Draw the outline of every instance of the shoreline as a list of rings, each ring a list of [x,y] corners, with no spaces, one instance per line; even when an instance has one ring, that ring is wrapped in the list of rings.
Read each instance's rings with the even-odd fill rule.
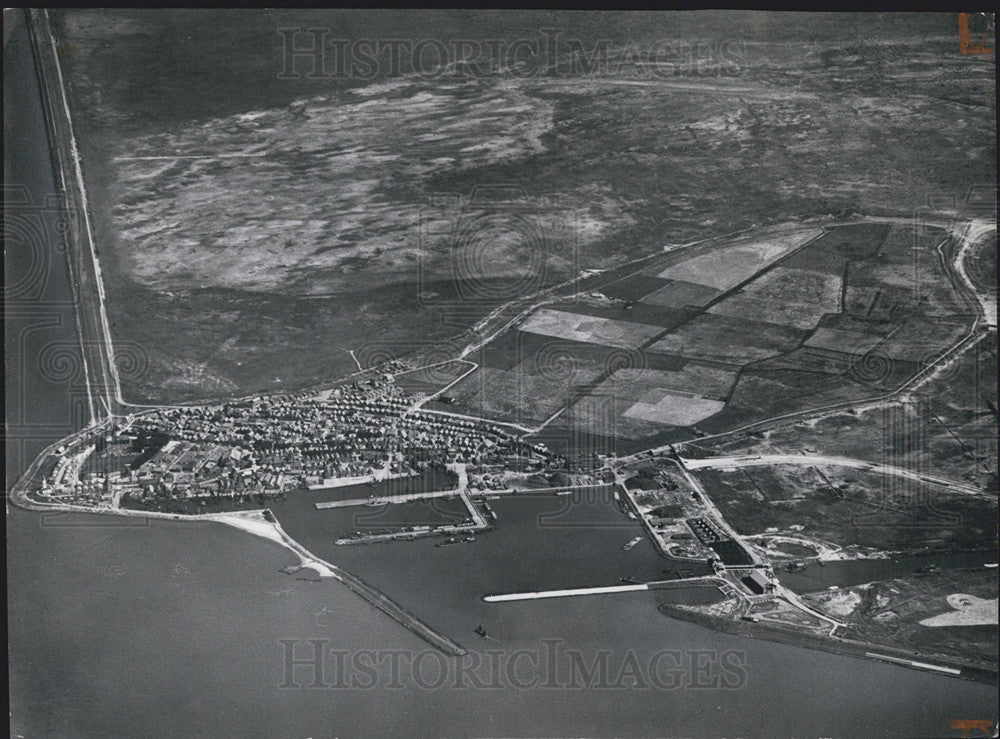
[[[83,505],[39,502],[28,496],[27,486],[54,449],[81,434],[94,432],[123,408],[145,408],[126,403],[122,398],[111,335],[107,321],[103,280],[91,231],[86,192],[55,40],[45,10],[29,10],[36,59],[47,116],[53,169],[62,186],[65,210],[82,218],[68,220],[67,252],[73,287],[78,303],[77,319],[80,336],[92,338],[81,346],[90,410],[89,424],[85,429],[45,449],[9,491],[9,502],[32,511],[83,513],[182,521],[215,521],[271,541],[294,553],[299,559],[299,568],[311,568],[321,577],[338,580],[380,610],[446,654],[461,655],[467,650],[436,631],[369,584],[312,554],[284,531],[267,509],[224,513],[180,514]],[[783,628],[704,616],[711,629],[748,635],[857,657],[861,648],[848,641],[795,633]],[[969,333],[945,352],[930,369],[959,354],[984,335],[980,330],[981,317],[978,311]],[[934,374],[926,370],[914,376],[890,394],[862,402],[878,404],[918,385]],[[692,621],[699,615],[670,606],[671,616]],[[478,344],[484,345],[518,321],[520,314]],[[495,313],[499,324],[505,319],[506,305]],[[996,673],[982,668],[983,676],[992,676],[989,682],[996,682]],[[426,413],[458,416],[450,412],[421,409]],[[713,438],[739,432],[752,425],[706,438]],[[487,334],[492,315],[480,323]],[[456,361],[469,361],[463,359],[474,346],[473,342]],[[840,405],[800,412],[820,413]],[[531,433],[526,427],[493,421]],[[783,420],[779,417],[756,422],[762,424]],[[986,334],[995,326],[995,317],[991,326],[987,319]],[[653,253],[636,263],[659,256]],[[461,380],[463,375],[435,395]],[[858,406],[858,400],[843,405]],[[918,670],[918,664],[903,664]],[[960,677],[970,678],[964,669]],[[470,336],[481,338],[474,330]],[[891,648],[875,647],[886,652]]]
[[[110,417],[123,405],[113,343],[106,312],[104,286],[90,222],[89,206],[57,47],[46,9],[31,9],[26,13],[48,135],[49,151],[54,177],[61,192],[61,205],[66,215],[66,256],[71,278],[71,285],[77,306],[75,313],[81,344],[81,356],[89,406],[88,426],[93,427]]]
[[[12,491],[8,501],[24,510],[35,512],[63,512],[190,522],[213,522],[230,526],[253,536],[270,541],[295,554],[300,561],[293,571],[306,568],[315,571],[320,578],[329,578],[337,581],[422,639],[449,656],[462,656],[468,652],[464,647],[434,629],[387,596],[358,577],[314,555],[287,534],[276,520],[268,520],[269,510],[263,509],[235,512],[196,514],[183,514],[81,506],[70,504],[44,504],[33,500],[16,491]]]
[[[996,685],[1000,678],[997,668],[958,660],[950,660],[938,656],[928,657],[913,651],[909,651],[881,644],[867,643],[836,637],[826,636],[788,629],[776,623],[754,622],[735,620],[689,610],[670,604],[662,604],[656,609],[665,616],[696,624],[709,629],[734,635],[774,642],[851,657],[891,663],[895,665],[943,676]]]
[[[410,631],[449,656],[462,656],[468,652],[464,647],[438,632],[363,580],[314,555],[287,534],[278,522],[268,520],[264,509],[235,512],[196,514],[178,514],[153,511],[143,512],[128,509],[94,508],[70,504],[46,504],[31,500],[18,491],[12,491],[8,501],[22,509],[37,512],[64,512],[192,522],[204,521],[224,524],[261,539],[268,540],[295,554],[299,561],[290,572],[311,568],[321,579],[334,579],[341,583]],[[884,645],[794,631],[777,624],[743,621],[705,614],[665,603],[656,607],[662,615],[702,626],[711,630],[845,656],[880,661],[922,672],[988,684],[998,684],[1000,671],[961,660],[949,660],[936,655],[929,656]],[[707,578],[691,578],[655,584],[661,587],[705,586]]]

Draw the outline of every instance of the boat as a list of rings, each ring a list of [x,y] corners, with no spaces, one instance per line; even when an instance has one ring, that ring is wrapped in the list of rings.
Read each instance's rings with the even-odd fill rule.
[[[487,632],[482,624],[481,624],[476,627],[475,632],[480,636],[484,638],[488,638]]]
[[[643,538],[643,536],[637,536],[631,540],[622,547],[623,551],[629,551],[640,542]]]

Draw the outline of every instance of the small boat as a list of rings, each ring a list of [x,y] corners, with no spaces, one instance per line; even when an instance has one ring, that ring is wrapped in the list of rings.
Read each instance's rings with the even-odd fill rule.
[[[476,627],[475,632],[480,636],[484,638],[488,638],[487,632],[482,624],[481,624]]]

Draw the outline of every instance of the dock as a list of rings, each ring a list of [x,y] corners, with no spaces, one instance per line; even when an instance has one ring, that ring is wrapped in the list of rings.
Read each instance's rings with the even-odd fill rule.
[[[482,598],[484,602],[510,602],[554,598],[609,594],[654,590],[682,588],[694,585],[712,584],[717,585],[726,583],[716,575],[708,575],[678,580],[661,580],[644,583],[637,583],[617,585],[529,592],[487,595]]]

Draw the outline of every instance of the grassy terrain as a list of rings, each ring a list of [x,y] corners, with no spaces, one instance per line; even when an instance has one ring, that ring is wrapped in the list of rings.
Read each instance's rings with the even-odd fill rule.
[[[855,552],[975,549],[995,544],[996,501],[952,493],[940,486],[912,483],[895,478],[841,468],[776,466],[732,471],[699,471],[698,475],[708,493],[726,518],[741,534],[754,535],[776,532]]]
[[[676,244],[759,224],[850,212],[908,215],[934,195],[995,183],[995,123],[987,103],[994,67],[956,52],[953,15],[881,16],[750,15],[743,13],[616,15],[446,12],[413,16],[383,11],[71,11],[54,13],[114,325],[114,338],[138,342],[148,355],[148,371],[125,386],[126,398],[165,401],[214,397],[306,384],[353,370],[348,353],[374,341],[399,352],[416,342],[440,343],[505,301],[590,268],[602,268]],[[647,64],[621,66],[604,75],[571,70],[565,51],[558,53],[554,73],[519,79],[504,64],[486,63],[489,74],[417,76],[382,65],[371,78],[283,79],[281,28],[329,27],[331,38],[535,39],[542,25],[560,28],[589,51],[597,39],[610,39],[612,59],[631,41],[640,49],[669,40],[669,79],[653,78]],[[475,189],[510,183],[523,185],[526,197],[494,207],[469,202]],[[467,200],[442,207],[430,198],[441,191]],[[700,43],[712,52],[696,65],[686,51]],[[521,228],[509,214],[512,205],[523,208],[529,227]],[[720,50],[726,40],[736,42],[727,60]]]
[[[905,383],[934,362],[966,335],[974,318],[950,280],[936,247],[947,239],[944,230],[864,223],[829,227],[825,232],[776,227],[734,241],[658,257],[635,276],[609,283],[614,295],[632,296],[653,289],[637,303],[599,291],[541,309],[482,349],[481,367],[454,388],[464,412],[535,425],[551,417],[552,429],[601,437],[637,447],[681,439],[671,434],[693,428],[711,434],[776,416],[881,396]],[[650,274],[681,275],[718,285],[705,302],[686,280],[652,284]],[[720,258],[730,252],[746,255],[746,260]],[[622,288],[637,280],[634,294]]]
[[[849,624],[843,635],[848,638],[912,649],[926,655],[956,656],[975,662],[995,665],[998,657],[998,647],[995,625],[930,627],[919,622],[954,610],[945,598],[952,593],[964,593],[982,599],[996,600],[998,595],[995,571],[984,568],[945,570],[851,588],[806,595],[803,599]]]
[[[933,471],[936,476],[979,485],[988,492],[997,490],[997,343],[995,333],[985,338],[925,385],[909,401],[858,413],[845,412],[767,432],[693,445],[691,453],[739,454],[744,453],[814,453],[845,456],[898,466],[908,469]]]

